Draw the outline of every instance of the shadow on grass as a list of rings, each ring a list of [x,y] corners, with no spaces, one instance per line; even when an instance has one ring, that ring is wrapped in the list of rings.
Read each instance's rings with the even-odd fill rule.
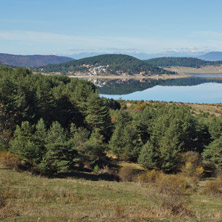
[[[88,172],[80,171],[76,171],[72,173],[59,175],[59,178],[71,177],[74,178],[83,179],[93,181],[97,181],[101,180],[108,181],[115,181],[119,182],[119,177],[117,175],[113,174],[106,173],[98,174],[93,174]]]

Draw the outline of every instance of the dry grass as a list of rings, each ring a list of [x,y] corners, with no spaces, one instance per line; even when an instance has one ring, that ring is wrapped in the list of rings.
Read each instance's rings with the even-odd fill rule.
[[[201,190],[200,193],[206,195],[217,196],[221,197],[222,195],[222,178],[218,178],[216,179],[211,181],[207,181],[204,186]]]
[[[193,112],[198,114],[202,111],[210,114],[211,115],[222,116],[222,105],[220,104],[189,104],[189,105],[192,109]]]
[[[115,221],[130,221],[134,222],[141,221],[173,221],[177,222],[194,221],[202,221],[198,219],[205,214],[206,221],[211,221],[216,222],[221,215],[222,205],[222,201],[218,199],[218,201],[213,203],[213,209],[211,206],[212,202],[204,202],[207,208],[201,208],[201,200],[197,205],[196,201],[200,198],[209,198],[196,193],[198,198],[193,199],[191,203],[181,208],[178,213],[176,207],[173,211],[172,208],[164,207],[154,202],[151,197],[157,194],[158,198],[162,196],[168,196],[169,192],[161,185],[168,184],[166,189],[174,190],[175,188],[170,189],[169,180],[163,181],[159,181],[160,187],[156,185],[143,184],[131,182],[119,182],[93,181],[73,178],[57,179],[50,179],[41,177],[33,176],[25,172],[21,173],[11,170],[0,168],[0,187],[1,193],[0,197],[3,201],[0,207],[0,220],[5,221],[27,222],[38,221],[50,222],[63,221]],[[182,179],[178,179],[174,184],[184,184]],[[188,211],[195,201],[194,207],[192,207],[192,216]],[[216,215],[212,221],[212,212]],[[183,185],[181,189],[185,189]],[[184,193],[181,195],[184,197]]]
[[[170,71],[175,71],[182,74],[191,73],[222,73],[222,66],[220,65],[217,66],[211,65],[207,66],[206,66],[199,68],[185,67],[177,66],[168,68],[164,68]]]
[[[175,103],[177,102],[173,103],[176,104],[179,106],[186,107],[190,107],[191,111],[195,114],[205,113],[211,115],[222,116],[222,104],[207,104],[189,103]],[[135,112],[135,108],[136,104],[135,101],[121,101],[122,108],[123,106],[127,107],[127,110],[130,112]],[[167,106],[171,103],[155,101],[145,101],[145,102],[141,104],[147,104],[155,106],[155,105],[160,104],[164,104]]]

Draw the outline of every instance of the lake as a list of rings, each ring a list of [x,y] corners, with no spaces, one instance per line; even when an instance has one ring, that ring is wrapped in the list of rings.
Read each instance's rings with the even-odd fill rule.
[[[179,79],[163,80],[150,80],[152,79],[135,80],[129,79],[131,80],[97,80],[94,82],[98,89],[102,97],[117,99],[130,100],[147,100],[173,102],[201,103],[222,103],[222,74],[193,74],[193,77]]]

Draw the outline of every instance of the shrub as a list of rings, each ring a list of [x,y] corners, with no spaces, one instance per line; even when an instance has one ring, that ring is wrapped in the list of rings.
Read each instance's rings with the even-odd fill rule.
[[[169,175],[161,174],[156,181],[156,186],[158,189],[160,193],[169,195],[176,196],[176,195],[180,196],[185,194],[188,187],[188,184],[184,177],[179,175]]]
[[[138,174],[137,181],[140,183],[146,183],[155,182],[158,177],[159,177],[160,173],[160,172],[154,169],[150,171],[146,171],[142,173],[139,176]]]
[[[188,186],[187,182],[184,178],[184,177],[177,175],[170,175],[160,174],[158,178],[155,183],[155,188],[156,192],[150,195],[150,199],[155,203],[162,208],[166,210],[169,210],[172,214],[184,216],[193,216],[193,214],[191,210],[189,210],[186,206],[187,201],[188,203],[188,199],[185,194],[186,194]]]
[[[21,164],[20,160],[19,159],[16,155],[12,154],[13,153],[3,151],[3,152],[0,153],[0,159],[3,165],[7,167],[7,168],[14,169],[18,169]]]
[[[121,181],[125,182],[129,181],[133,181],[133,180],[135,177],[137,172],[136,171],[133,167],[129,166],[124,166],[120,169],[119,173],[119,177]]]
[[[204,187],[200,192],[202,194],[216,196],[221,196],[222,194],[222,178],[218,178],[215,180],[211,181],[207,181]]]
[[[99,170],[99,166],[97,165],[95,166],[94,167],[93,172],[94,174],[98,174]]]
[[[136,105],[135,104],[134,110],[138,111],[142,111],[146,108],[146,104],[144,103],[140,103]]]
[[[181,170],[184,175],[188,176],[201,177],[204,172],[204,168],[201,165],[201,158],[199,153],[197,152],[190,151],[185,153],[182,156],[184,166],[183,166]]]

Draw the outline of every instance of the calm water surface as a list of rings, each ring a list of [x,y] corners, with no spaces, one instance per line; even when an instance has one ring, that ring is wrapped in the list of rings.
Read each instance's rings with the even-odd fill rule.
[[[169,101],[178,102],[201,103],[222,103],[222,80],[220,77],[221,74],[196,74],[191,78],[178,79],[170,80],[115,80],[101,82],[97,83],[98,88],[101,96],[108,98],[128,100],[147,100],[162,101],[171,102]]]
[[[160,85],[141,91],[139,91],[132,93],[124,95],[108,95],[102,94],[101,96],[108,98],[128,100],[147,100],[162,101],[171,102],[169,101],[178,102],[201,103],[222,103],[222,84],[220,83],[205,83],[200,85],[192,86],[160,86]]]
[[[222,73],[203,73],[205,74],[199,73],[189,73],[195,77],[204,78],[222,78]]]

